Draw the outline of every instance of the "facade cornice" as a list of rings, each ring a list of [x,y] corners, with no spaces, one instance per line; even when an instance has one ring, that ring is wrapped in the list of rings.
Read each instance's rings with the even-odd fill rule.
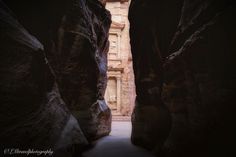
[[[125,24],[124,23],[120,23],[112,21],[111,26],[111,28],[119,29],[123,30],[125,26]]]

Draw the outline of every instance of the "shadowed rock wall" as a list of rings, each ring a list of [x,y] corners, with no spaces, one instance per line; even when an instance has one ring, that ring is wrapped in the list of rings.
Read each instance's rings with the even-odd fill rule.
[[[107,35],[110,24],[110,15],[99,2],[90,0],[56,1],[14,1],[5,1],[10,9],[0,0],[0,56],[0,68],[1,72],[0,83],[0,95],[1,106],[0,113],[0,132],[1,150],[7,148],[37,149],[41,150],[50,149],[55,150],[54,155],[59,156],[70,156],[79,152],[91,141],[98,138],[109,134],[111,125],[111,117],[110,110],[106,105],[103,97],[106,86],[106,55],[108,46]]]
[[[236,66],[235,43],[236,27],[235,16],[235,4],[229,0],[220,0],[216,1],[210,0],[197,0],[193,1],[187,0],[172,1],[168,0],[132,0],[130,7],[129,17],[130,23],[130,33],[137,92],[136,105],[133,115],[132,124],[133,122],[132,139],[133,143],[146,147],[155,151],[163,153],[167,156],[212,156],[216,155],[231,156],[235,153],[233,146],[233,141],[235,141],[235,126],[234,122],[235,116],[235,107],[234,103],[235,91]],[[163,106],[156,109],[144,110],[149,106]],[[170,125],[170,121],[168,117],[168,111],[171,113],[171,129],[164,124]],[[157,94],[153,97],[154,90]],[[146,124],[151,123],[150,128]],[[163,110],[164,106],[169,109]],[[168,137],[164,132],[169,133]],[[152,117],[157,117],[156,120]]]
[[[46,58],[43,45],[34,37],[27,32],[18,22],[10,10],[1,2],[1,13],[0,11],[1,27],[0,31],[1,37],[1,44],[0,48],[1,56],[1,78],[0,82],[1,104],[0,124],[1,128],[0,136],[1,144],[1,154],[3,153],[3,149],[9,148],[30,149],[36,149],[43,150],[50,149],[54,151],[63,151],[63,153],[68,153],[64,151],[71,147],[75,147],[77,150],[88,144],[87,140],[84,136],[80,128],[78,123],[68,110],[60,95],[52,72]]]
[[[105,135],[108,135],[111,130],[111,112],[106,103],[104,97],[107,81],[107,54],[109,46],[108,37],[108,32],[111,24],[110,13],[105,10],[104,6],[97,2],[91,0],[85,1],[79,0],[74,2],[73,6],[69,10],[65,17],[63,18],[61,27],[59,28],[58,37],[52,50],[52,56],[48,58],[52,61],[57,76],[60,90],[63,98],[68,105],[73,114],[78,120],[85,135],[89,140],[93,140]]]

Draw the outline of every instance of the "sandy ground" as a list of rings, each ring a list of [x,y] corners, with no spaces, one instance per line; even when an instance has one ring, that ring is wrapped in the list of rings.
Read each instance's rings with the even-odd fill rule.
[[[131,140],[130,142],[131,128],[131,122],[126,122],[128,121],[122,122],[118,121],[114,121],[113,123],[112,121],[112,131],[110,135],[103,138],[97,141],[95,147],[94,145],[93,149],[89,150],[83,154],[83,157],[156,157],[146,150],[136,146],[132,145]]]

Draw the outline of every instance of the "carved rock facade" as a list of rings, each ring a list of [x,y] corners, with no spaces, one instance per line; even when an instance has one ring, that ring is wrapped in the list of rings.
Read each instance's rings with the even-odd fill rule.
[[[111,27],[109,31],[109,36],[110,46],[108,54],[108,83],[106,92],[105,96],[107,103],[111,109],[114,119],[118,115],[126,116],[130,116],[132,112],[135,97],[134,74],[133,76],[132,60],[130,44],[129,37],[129,26],[128,15],[129,1],[125,2],[126,1],[117,0],[115,1],[107,1],[106,6],[107,10],[111,11],[112,18],[112,22]]]

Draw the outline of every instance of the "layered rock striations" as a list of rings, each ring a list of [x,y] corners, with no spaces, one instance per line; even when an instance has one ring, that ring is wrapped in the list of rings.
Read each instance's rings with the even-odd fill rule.
[[[215,1],[207,0],[203,1],[199,0],[193,1],[185,0],[173,2],[174,1],[150,0],[146,1],[142,0],[133,0],[130,7],[129,17],[131,26],[130,31],[131,42],[137,91],[136,106],[134,112],[132,138],[133,143],[143,146],[153,143],[148,148],[158,150],[162,149],[166,156],[212,156],[216,155],[231,156],[235,153],[233,147],[233,142],[235,139],[234,129],[235,109],[234,101],[235,93],[235,67],[236,61],[234,41],[236,33],[235,28],[236,24],[234,19],[236,14],[234,2],[222,0]],[[162,103],[170,111],[172,119],[171,130],[167,129],[163,123],[170,124],[168,117],[168,112],[160,112],[160,110],[143,111],[141,115],[137,110],[139,106],[145,108],[149,106],[161,106]],[[159,95],[151,98],[154,87],[157,87]],[[156,113],[156,117],[161,117],[159,121],[149,117],[152,112],[151,116]],[[156,134],[156,138],[150,139],[150,129],[154,129],[151,134]],[[156,123],[150,128],[146,127],[145,123]],[[146,118],[142,126],[139,122],[141,118]],[[167,131],[169,135],[164,135],[162,131]],[[144,86],[144,82],[150,83]],[[158,145],[158,141],[162,141],[162,143]]]

